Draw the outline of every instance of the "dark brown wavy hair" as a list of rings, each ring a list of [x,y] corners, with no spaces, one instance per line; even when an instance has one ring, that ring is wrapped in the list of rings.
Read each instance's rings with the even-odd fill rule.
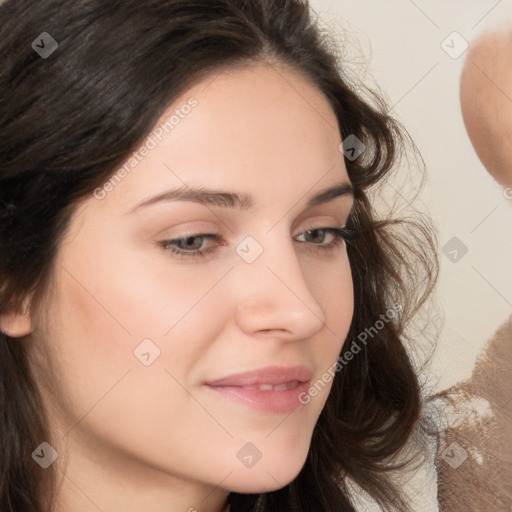
[[[350,225],[359,236],[346,246],[353,275],[355,311],[346,343],[371,326],[396,302],[403,307],[341,372],[337,372],[330,395],[316,425],[307,459],[299,475],[281,490],[259,494],[229,494],[232,512],[328,512],[355,511],[349,481],[355,482],[386,510],[409,510],[389,470],[402,466],[404,449],[414,437],[420,423],[423,399],[417,369],[406,347],[407,328],[430,294],[438,273],[434,230],[423,216],[404,218],[379,216],[369,193],[382,183],[411,143],[406,131],[391,117],[379,95],[354,84],[347,76],[332,43],[313,16],[306,0],[6,0],[0,4],[0,283],[0,314],[21,310],[23,299],[32,292],[31,310],[36,310],[49,286],[56,253],[71,216],[78,204],[106,181],[143,140],[172,101],[198,81],[219,71],[259,62],[287,64],[311,81],[326,97],[336,115],[342,140],[354,134],[367,148],[356,160],[344,159],[356,197]],[[44,512],[53,509],[57,478],[52,466],[42,471],[30,455],[42,440],[52,439],[36,382],[27,362],[23,338],[14,339],[0,332],[0,511],[5,512]],[[58,42],[58,49],[44,60],[30,46],[43,30]]]

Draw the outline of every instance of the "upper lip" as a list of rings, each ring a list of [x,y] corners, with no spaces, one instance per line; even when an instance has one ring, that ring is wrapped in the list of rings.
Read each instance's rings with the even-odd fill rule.
[[[310,380],[312,376],[312,372],[305,366],[283,367],[285,366],[270,366],[256,369],[251,371],[232,375],[212,381],[205,382],[209,386],[236,386],[240,387],[247,386],[262,385],[266,384],[275,385],[282,384],[294,381],[302,382],[306,382]]]

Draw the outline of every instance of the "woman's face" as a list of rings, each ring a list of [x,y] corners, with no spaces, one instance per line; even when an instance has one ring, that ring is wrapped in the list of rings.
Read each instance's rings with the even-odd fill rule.
[[[51,371],[57,385],[57,393],[44,392],[54,425],[70,454],[68,476],[85,495],[102,509],[114,504],[115,487],[131,505],[147,491],[162,498],[179,487],[184,504],[201,510],[201,503],[190,501],[189,488],[245,492],[265,492],[281,488],[295,478],[306,460],[312,433],[333,383],[324,375],[337,360],[353,315],[353,287],[345,243],[334,245],[337,235],[319,229],[345,226],[354,197],[343,188],[323,201],[312,201],[321,191],[349,183],[336,118],[323,94],[288,68],[261,64],[212,76],[190,89],[168,109],[157,124],[151,140],[118,178],[80,204],[61,243],[44,315],[34,320],[29,353],[36,372]],[[251,208],[243,208],[220,195],[215,202],[194,200],[188,193],[198,188],[250,196]],[[217,388],[206,383],[260,369],[252,381],[242,377]],[[298,400],[298,393],[320,381],[322,389],[304,405]],[[267,391],[272,382],[292,389]],[[187,195],[185,200],[170,192],[178,188]],[[171,124],[157,128],[174,114]],[[267,384],[260,390],[242,388]],[[297,379],[308,381],[297,387]]]

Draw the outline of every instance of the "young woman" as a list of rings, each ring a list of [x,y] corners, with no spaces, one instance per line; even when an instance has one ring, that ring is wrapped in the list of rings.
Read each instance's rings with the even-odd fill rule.
[[[352,482],[367,492],[387,511],[409,509],[389,470],[404,465],[418,429],[422,401],[417,372],[404,345],[412,318],[428,297],[437,274],[433,232],[424,220],[379,219],[372,192],[387,178],[408,139],[376,96],[355,91],[305,3],[297,0],[76,0],[5,1],[0,6],[0,292],[1,508],[2,512],[139,511],[163,512],[280,511],[353,511]]]

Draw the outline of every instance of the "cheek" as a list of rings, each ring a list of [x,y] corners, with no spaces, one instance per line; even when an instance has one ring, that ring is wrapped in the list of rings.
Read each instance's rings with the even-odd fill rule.
[[[336,327],[335,332],[346,334],[354,312],[354,293],[352,277],[350,269],[345,269],[337,273],[333,273],[330,277],[326,277],[325,282],[327,285],[326,293],[327,309],[326,314]]]
[[[327,330],[324,349],[320,354],[321,360],[320,365],[323,374],[317,376],[324,384],[318,384],[318,390],[326,384],[327,392],[321,391],[321,400],[324,404],[332,387],[332,383],[336,373],[333,366],[342,352],[354,314],[354,295],[352,275],[347,259],[339,272],[332,272],[323,279],[324,285],[323,291],[324,295]]]
[[[86,348],[116,357],[120,363],[128,364],[133,357],[133,350],[145,339],[151,339],[157,344],[165,344],[177,326],[181,325],[201,298],[215,282],[215,276],[201,274],[201,280],[196,273],[170,272],[164,261],[146,261],[136,251],[126,254],[99,249],[92,259],[69,255],[65,266],[70,271],[62,271],[58,286],[59,296],[53,312],[65,328],[72,331],[68,335],[81,338]]]
[[[322,266],[308,271],[308,282],[313,294],[321,306],[325,315],[326,331],[325,340],[329,342],[330,348],[326,351],[332,356],[333,352],[340,350],[348,332],[354,311],[354,293],[351,269],[346,252],[336,264]]]
[[[155,282],[139,271],[138,280],[124,278],[127,266],[87,266],[87,272],[80,273],[76,259],[74,267],[68,266],[73,275],[65,271],[58,275],[51,308],[48,312],[46,344],[51,351],[52,364],[59,372],[59,396],[52,396],[50,400],[58,400],[57,407],[67,430],[71,429],[76,440],[79,433],[101,438],[105,442],[138,453],[140,457],[160,460],[164,444],[168,453],[179,452],[181,444],[188,434],[198,440],[204,434],[200,427],[205,423],[204,412],[190,397],[180,384],[187,385],[186,376],[196,360],[203,341],[208,339],[204,324],[197,316],[201,309],[192,307],[206,290],[199,290],[179,282],[174,293],[162,281]],[[152,339],[160,354],[154,359],[153,346],[147,345],[145,350],[150,352],[151,364],[146,366],[133,353],[143,339]],[[144,448],[138,448],[141,437],[145,439],[166,440],[163,444],[156,443]],[[177,420],[177,410],[182,415],[190,421]],[[211,283],[204,283],[205,287],[211,286],[216,280],[211,276]]]
[[[185,382],[186,377],[209,341],[215,339],[218,322],[214,322],[212,312],[222,310],[221,301],[202,300],[223,274],[221,270],[216,274],[170,272],[167,265],[148,264],[138,255],[119,254],[115,257],[106,250],[99,249],[92,260],[77,255],[81,252],[66,255],[56,280],[55,291],[48,316],[49,321],[48,342],[54,364],[64,380],[63,389],[75,394],[71,402],[76,404],[76,414],[83,414],[130,370],[129,380],[136,379],[134,397],[146,393],[146,402],[150,394],[155,397],[168,394],[170,387],[177,385],[165,370],[169,370],[180,382]],[[119,397],[121,403],[130,403],[129,397],[125,400]],[[213,319],[204,323],[204,318]]]
[[[127,324],[126,319],[115,306],[115,297],[101,291],[95,282],[78,273],[76,267],[68,266],[69,270],[60,272],[57,279],[54,293],[48,309],[44,341],[45,349],[50,352],[52,366],[58,374],[59,389],[61,394],[58,398],[66,416],[74,422],[89,411],[122,376],[133,365],[131,352],[135,339],[126,328]]]
[[[345,254],[343,259],[337,261],[336,265],[326,265],[316,268],[311,268],[307,273],[308,282],[313,294],[323,309],[325,316],[325,323],[323,334],[318,336],[314,343],[310,346],[315,364],[316,372],[312,380],[309,395],[303,398],[307,403],[306,407],[311,413],[310,418],[316,422],[332,388],[333,379],[336,378],[335,364],[342,351],[351,323],[354,311],[354,294],[352,276],[348,258]]]

